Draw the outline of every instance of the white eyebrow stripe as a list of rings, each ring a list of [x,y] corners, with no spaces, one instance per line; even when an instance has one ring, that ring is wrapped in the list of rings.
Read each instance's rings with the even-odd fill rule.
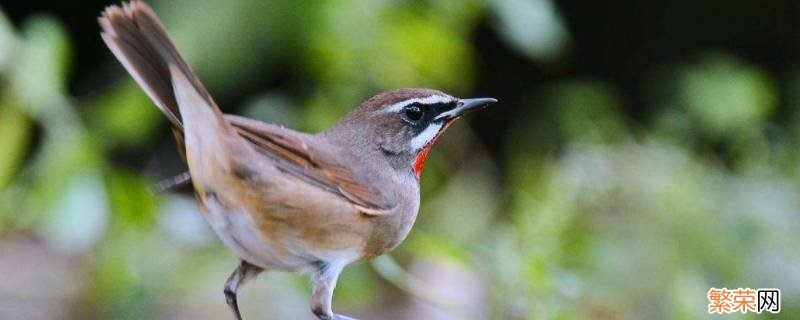
[[[432,95],[427,97],[421,98],[415,98],[404,100],[400,102],[393,104],[387,108],[388,112],[399,112],[405,107],[413,103],[418,103],[427,105],[441,103],[448,103],[453,101],[453,99],[449,97],[438,95]]]
[[[418,150],[424,147],[433,139],[434,139],[437,134],[440,130],[443,124],[441,123],[431,123],[428,127],[411,139],[410,146],[413,150]]]

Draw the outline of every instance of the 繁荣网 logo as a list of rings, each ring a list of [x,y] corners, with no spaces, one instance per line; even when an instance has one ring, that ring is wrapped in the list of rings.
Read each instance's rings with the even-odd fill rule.
[[[741,288],[729,290],[726,288],[717,289],[712,287],[707,293],[708,305],[708,312],[711,314],[717,313],[718,314],[739,312],[744,313],[752,312],[761,314],[763,312],[776,313],[780,313],[780,290],[773,288],[760,288],[756,290],[748,288]]]

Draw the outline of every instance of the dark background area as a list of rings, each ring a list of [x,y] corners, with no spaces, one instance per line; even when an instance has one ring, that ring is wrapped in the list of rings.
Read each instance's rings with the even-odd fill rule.
[[[763,3],[752,1],[617,1],[613,3],[585,3],[581,1],[560,1],[556,2],[575,40],[576,54],[569,72],[573,74],[600,74],[620,79],[633,79],[644,70],[678,59],[689,58],[695,51],[716,48],[732,51],[777,72],[793,65],[789,62],[798,52],[797,16],[800,12],[800,6],[794,1],[778,1]],[[105,7],[109,1],[89,1],[70,3],[47,1],[9,1],[2,5],[10,20],[17,25],[32,14],[48,14],[58,18],[72,35],[75,48],[75,65],[78,70],[97,68],[96,62],[106,58],[106,48],[96,35],[99,31],[96,21],[98,11]],[[502,43],[488,25],[482,23],[475,32],[475,43],[482,53],[526,60]],[[520,61],[516,66],[528,66],[528,61]],[[81,81],[80,73],[72,76]]]
[[[648,122],[654,106],[646,104],[644,81],[650,74],[677,62],[689,61],[704,50],[720,50],[734,54],[752,63],[758,64],[780,79],[787,79],[797,67],[797,59],[800,55],[800,5],[796,1],[778,0],[766,3],[757,1],[616,1],[612,2],[556,1],[573,38],[572,53],[553,65],[539,66],[530,63],[529,59],[503,42],[485,19],[477,27],[472,36],[478,55],[480,74],[474,87],[475,92],[490,94],[512,101],[532,98],[527,94],[532,86],[565,76],[599,76],[615,81],[630,100],[625,109],[626,115],[636,122]],[[11,20],[18,25],[29,15],[44,13],[57,17],[71,35],[74,49],[74,64],[69,83],[71,93],[79,97],[93,94],[109,84],[98,72],[117,67],[115,61],[110,61],[107,50],[98,35],[97,12],[110,2],[92,0],[78,3],[51,1],[8,1],[2,5]],[[277,73],[265,70],[264,77],[217,99],[221,105],[240,105],[243,97],[284,84],[291,79],[290,70]],[[486,120],[474,124],[480,136],[495,153],[502,144],[502,132],[496,129],[509,126],[500,116],[486,115]],[[785,113],[786,104],[781,104],[776,117]],[[508,110],[514,113],[524,113],[528,110]]]

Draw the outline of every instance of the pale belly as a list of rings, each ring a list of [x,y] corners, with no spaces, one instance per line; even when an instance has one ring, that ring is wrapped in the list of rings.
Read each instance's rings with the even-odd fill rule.
[[[331,251],[322,251],[314,250],[303,245],[299,239],[286,239],[281,243],[273,243],[262,236],[251,216],[241,208],[233,208],[223,205],[216,196],[205,196],[204,201],[206,209],[204,215],[208,223],[218,236],[222,242],[240,258],[250,263],[266,269],[299,272],[311,271],[318,262],[339,263],[346,265],[360,258],[360,251],[356,248]]]

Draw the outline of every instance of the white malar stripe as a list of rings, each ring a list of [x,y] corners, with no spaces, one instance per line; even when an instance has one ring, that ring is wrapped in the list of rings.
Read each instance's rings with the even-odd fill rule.
[[[413,103],[418,103],[426,105],[433,104],[444,103],[448,103],[454,100],[452,98],[439,95],[432,95],[427,97],[421,98],[414,98],[401,101],[394,104],[388,107],[387,110],[390,112],[399,112],[405,107]]]
[[[427,145],[432,139],[434,139],[437,134],[442,127],[442,123],[431,123],[426,129],[421,132],[410,141],[410,146],[413,150],[417,150],[421,149]]]

